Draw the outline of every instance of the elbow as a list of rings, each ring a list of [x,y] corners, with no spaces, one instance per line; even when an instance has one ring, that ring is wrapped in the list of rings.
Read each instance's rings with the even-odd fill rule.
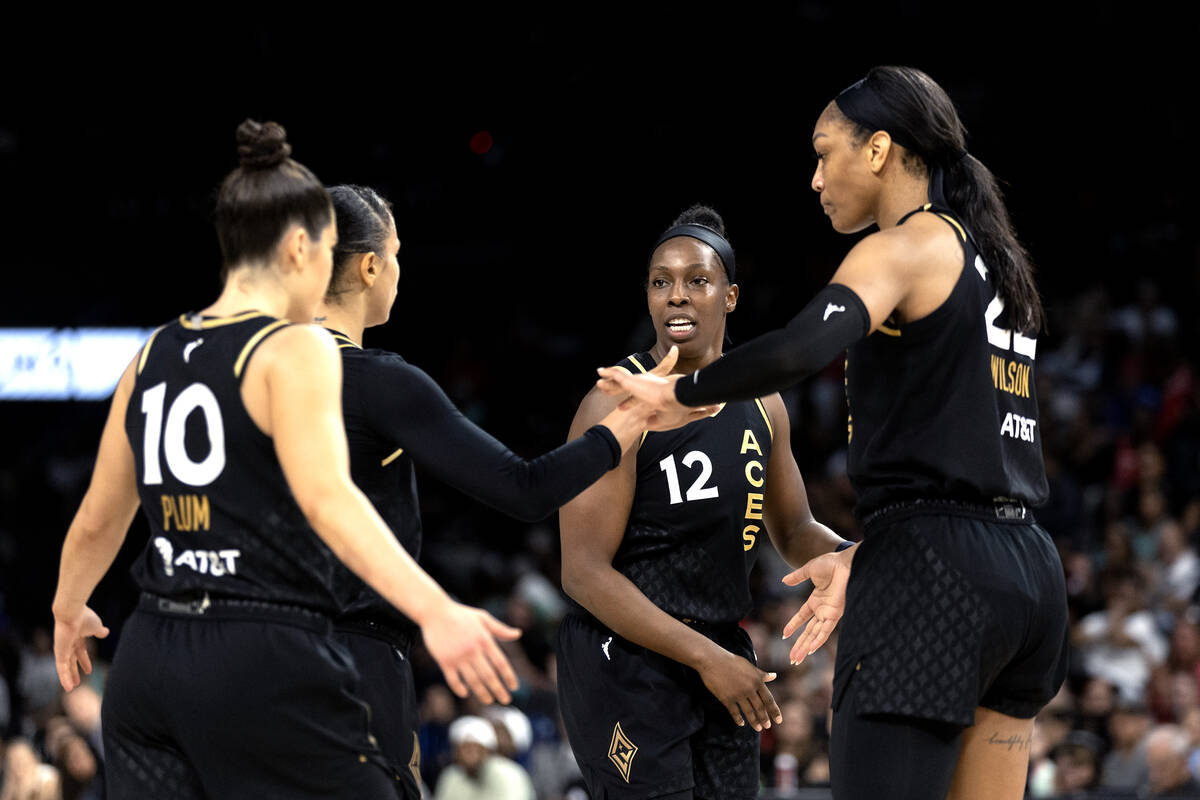
[[[577,564],[572,564],[564,557],[562,564],[561,577],[563,590],[571,600],[586,608],[589,606],[587,601],[590,596],[589,588],[591,581],[589,580],[590,572],[582,568]]]

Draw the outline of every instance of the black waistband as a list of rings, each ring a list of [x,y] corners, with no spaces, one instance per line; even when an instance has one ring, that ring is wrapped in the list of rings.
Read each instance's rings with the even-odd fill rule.
[[[192,596],[169,598],[143,592],[138,600],[138,610],[174,617],[194,619],[231,619],[276,622],[298,626],[320,633],[328,633],[331,627],[329,616],[305,607],[270,602],[256,599],[213,597],[206,593]]]
[[[334,630],[340,632],[344,632],[366,636],[380,640],[401,649],[404,656],[408,657],[419,630],[415,625],[407,629],[369,619],[349,617],[336,619],[333,624]]]
[[[898,502],[881,507],[863,517],[861,524],[864,531],[885,521],[894,521],[898,518],[921,514],[937,514],[963,516],[989,521],[1006,523],[1033,524],[1034,518],[1031,509],[1018,499],[998,498],[992,501],[970,501],[942,498],[932,499],[916,499]]]

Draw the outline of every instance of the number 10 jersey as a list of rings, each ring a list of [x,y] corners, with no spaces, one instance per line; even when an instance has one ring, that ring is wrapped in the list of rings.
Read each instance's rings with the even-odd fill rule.
[[[289,323],[255,311],[220,318],[186,315],[157,329],[138,356],[137,373],[124,424],[134,454],[140,500],[150,526],[150,539],[131,571],[140,589],[164,597],[192,599],[201,596],[268,600],[330,612],[337,610],[331,587],[334,555],[309,526],[292,495],[279,464],[272,441],[249,417],[239,392],[245,367],[257,346]]]
[[[632,581],[655,605],[674,616],[711,624],[738,622],[751,611],[752,601],[747,578],[767,534],[763,514],[767,465],[772,447],[772,429],[760,400],[725,403],[714,416],[671,431],[647,433],[637,451],[637,483],[625,535],[613,559],[613,567]],[[635,373],[653,368],[655,362],[648,352],[624,358],[617,366]]]

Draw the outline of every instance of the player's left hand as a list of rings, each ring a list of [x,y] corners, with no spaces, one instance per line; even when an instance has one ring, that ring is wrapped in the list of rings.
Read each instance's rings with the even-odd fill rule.
[[[844,612],[846,599],[846,590],[853,558],[858,546],[854,546],[835,553],[826,553],[811,560],[782,579],[785,584],[795,586],[806,580],[813,580],[813,591],[799,611],[789,620],[782,633],[784,639],[788,638],[805,625],[804,629],[789,652],[792,664],[797,665],[823,645],[828,639]]]
[[[79,666],[86,675],[92,673],[92,664],[86,648],[87,637],[106,638],[110,631],[102,622],[99,616],[89,606],[83,605],[76,611],[63,614],[55,613],[54,646],[56,666],[60,682],[64,690],[69,692],[80,684]]]

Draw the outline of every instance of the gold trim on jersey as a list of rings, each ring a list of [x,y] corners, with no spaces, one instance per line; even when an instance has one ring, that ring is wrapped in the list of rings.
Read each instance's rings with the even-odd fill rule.
[[[900,330],[895,328],[891,328],[881,324],[877,329],[877,331],[893,337],[900,337],[902,334]]]
[[[240,377],[246,361],[253,350],[262,339],[270,333],[280,328],[289,324],[289,320],[277,320],[265,326],[253,335],[244,346],[235,363],[234,368],[235,377]]]
[[[647,372],[646,368],[637,360],[635,356],[631,355],[628,358],[643,374]]]
[[[355,349],[362,349],[361,346],[345,335],[331,332],[333,337],[338,343],[338,349],[346,349],[347,347],[351,347]]]
[[[941,217],[951,224],[958,232],[963,242],[967,242],[967,236],[965,231],[958,221],[946,214],[942,213],[936,214]]]
[[[181,315],[179,319],[182,327],[192,330],[201,330],[241,322],[259,316],[270,316],[255,309],[228,316],[205,319],[197,316]],[[192,322],[198,318],[199,322]]]
[[[770,438],[773,442],[773,427],[768,414],[762,401],[760,398],[755,398],[755,402],[763,417],[767,427]]]
[[[403,452],[403,448],[399,448],[381,461],[381,467],[385,467],[397,459]]]
[[[137,370],[137,375],[141,374],[147,360],[150,349],[155,339],[165,326],[165,325],[154,330],[143,347],[138,363]]]

